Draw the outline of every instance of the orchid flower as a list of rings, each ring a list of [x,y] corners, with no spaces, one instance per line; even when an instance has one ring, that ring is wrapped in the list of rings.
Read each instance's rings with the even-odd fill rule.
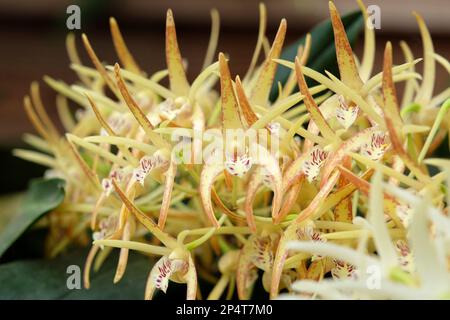
[[[441,210],[432,206],[426,196],[418,197],[409,192],[394,186],[386,185],[387,191],[404,201],[415,205],[412,224],[409,229],[407,242],[400,240],[395,241],[385,232],[388,230],[385,223],[377,224],[382,210],[376,198],[382,196],[381,190],[383,185],[379,171],[372,182],[372,188],[378,189],[371,194],[372,201],[369,209],[379,211],[378,218],[374,218],[368,226],[368,231],[376,244],[377,256],[363,252],[368,248],[350,249],[333,244],[324,243],[293,242],[287,245],[291,249],[305,251],[341,259],[345,257],[345,261],[339,261],[339,270],[333,269],[333,279],[326,279],[320,282],[314,282],[303,280],[293,283],[294,291],[315,293],[322,298],[360,298],[364,299],[368,297],[380,299],[425,299],[448,298],[450,287],[450,280],[448,270],[448,244],[442,244],[443,239],[448,236],[448,229],[438,234],[431,234],[428,225],[437,223],[436,219],[447,224],[449,219]],[[381,271],[375,287],[371,287],[370,274],[365,273],[371,266]],[[349,275],[345,277],[341,276],[343,267],[348,269],[343,273]],[[349,264],[353,265],[350,273],[348,268]],[[356,276],[351,276],[357,268]]]
[[[236,292],[239,299],[252,299],[254,285],[259,281],[272,299],[279,297],[311,298],[353,299],[378,298],[449,298],[449,212],[450,164],[444,159],[429,158],[449,132],[450,92],[448,88],[434,96],[436,61],[449,72],[449,61],[434,52],[432,40],[423,19],[415,13],[424,47],[422,76],[414,68],[423,59],[415,59],[406,43],[400,44],[406,60],[403,64],[393,66],[391,42],[385,45],[382,72],[374,74],[375,32],[367,23],[364,30],[364,51],[360,64],[352,50],[336,5],[330,1],[329,10],[334,37],[339,76],[327,72],[321,73],[306,66],[315,39],[310,34],[292,62],[280,58],[287,31],[287,21],[282,19],[271,45],[266,36],[267,11],[263,4],[259,5],[260,21],[256,45],[248,71],[243,75],[233,74],[230,65],[239,58],[219,53],[215,62],[220,22],[217,10],[212,11],[211,37],[201,70],[191,83],[186,76],[186,62],[181,54],[172,11],[167,10],[165,42],[166,69],[149,72],[133,57],[114,17],[109,20],[117,60],[111,65],[103,63],[86,35],[80,37],[93,67],[85,65],[78,54],[75,35],[68,35],[66,45],[72,69],[81,80],[73,85],[45,76],[44,81],[57,93],[56,106],[65,134],[61,133],[48,115],[42,102],[38,83],[34,82],[24,100],[25,111],[38,135],[25,135],[25,140],[34,150],[14,150],[15,155],[48,167],[46,177],[57,176],[66,180],[65,201],[43,221],[49,226],[48,248],[50,256],[55,256],[71,244],[81,244],[92,237],[91,249],[85,261],[84,284],[88,289],[91,269],[100,272],[103,263],[115,248],[120,250],[114,282],[126,277],[129,249],[149,256],[150,271],[144,297],[151,300],[157,291],[167,292],[171,282],[186,284],[186,298],[230,299]],[[291,69],[287,82],[278,85],[279,95],[273,102],[269,98],[278,65]],[[211,282],[214,288],[206,295],[198,289],[198,278]],[[398,97],[395,86],[399,82],[405,82],[404,96]],[[357,0],[366,22],[369,15],[364,4]],[[314,80],[318,85],[307,86],[307,78]],[[438,173],[432,174],[429,166],[438,167]],[[168,76],[168,87],[161,81]]]

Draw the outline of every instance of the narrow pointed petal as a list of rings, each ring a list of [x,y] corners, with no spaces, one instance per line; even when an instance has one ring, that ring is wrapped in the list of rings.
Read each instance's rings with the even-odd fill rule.
[[[214,214],[214,210],[212,205],[211,196],[211,190],[213,186],[215,178],[225,169],[223,165],[216,163],[218,164],[205,165],[202,171],[200,179],[200,194],[204,210],[207,217],[213,226],[217,228],[220,226]]]
[[[238,105],[236,97],[234,91],[232,83],[231,76],[227,61],[223,53],[219,53],[220,75],[221,92],[222,124],[222,129],[237,129],[242,128],[242,123],[240,117]]]
[[[362,1],[363,0],[357,0],[359,6],[363,14],[364,20],[364,51],[359,74],[361,78],[364,83],[369,79],[371,74],[374,62],[375,54],[375,36],[374,27],[369,24],[370,18],[368,14],[367,9]]]
[[[386,119],[385,118],[386,122],[391,122],[391,126],[395,129],[396,136],[401,137],[402,133],[403,122],[400,116],[399,108],[396,91],[393,80],[392,69],[392,46],[390,42],[387,42],[385,49],[384,55],[383,74],[382,86],[384,102],[384,111]]]
[[[170,85],[171,90],[176,94],[180,96],[186,96],[189,91],[189,86],[183,64],[182,59],[177,40],[175,25],[173,15],[170,9],[167,11],[166,26],[166,61],[169,73]]]
[[[90,287],[90,272],[92,264],[97,253],[100,248],[98,245],[93,245],[90,250],[87,257],[84,265],[83,274],[83,285],[85,289],[89,289]]]
[[[333,213],[336,222],[337,221],[347,222],[351,223],[353,219],[353,213],[352,198],[349,196],[344,199],[334,208]],[[351,157],[347,156],[343,161],[343,167],[351,171],[352,162]],[[341,170],[341,176],[339,180],[338,185],[340,188],[346,185],[350,181],[342,174]]]
[[[293,240],[297,240],[297,230],[299,225],[295,223],[291,223],[288,227],[284,232],[279,240],[277,248],[273,265],[271,280],[270,289],[270,299],[273,299],[277,297],[279,290],[280,282],[283,271],[284,264],[288,255],[288,251],[286,248],[287,243]]]
[[[142,73],[138,65],[129,51],[124,40],[116,20],[112,16],[109,21],[110,23],[110,28],[112,37],[116,52],[120,60],[121,64],[123,64],[126,69],[137,74]]]
[[[285,172],[283,176],[283,193],[287,192],[292,185],[300,181],[300,179],[304,176],[303,165],[305,161],[309,154],[308,152],[307,152],[302,155],[294,160],[288,167]]]
[[[213,61],[217,47],[218,43],[220,26],[220,18],[219,11],[216,9],[212,9],[211,12],[211,26],[210,39],[208,45],[208,46],[204,60],[202,70],[203,70],[209,66]]]
[[[92,212],[90,227],[91,225],[91,230],[95,230],[97,221],[97,218],[100,207],[103,203],[106,197],[105,193],[102,193],[98,199],[96,203]]]
[[[340,174],[337,170],[334,174],[332,174],[325,184],[321,188],[318,194],[314,198],[308,206],[300,213],[296,219],[296,222],[301,222],[313,216],[323,203],[337,182]]]
[[[172,161],[170,161],[169,167],[165,174],[166,174],[164,190],[158,222],[158,226],[162,231],[164,228],[167,217],[170,205],[172,192],[175,178],[177,170],[176,164]]]
[[[114,82],[111,78],[103,65],[100,61],[98,57],[92,47],[86,35],[82,33],[82,39],[87,53],[99,74],[101,75],[106,84],[112,92],[116,94],[116,96],[118,95],[116,86]]]
[[[418,163],[420,164],[423,160],[427,154],[432,152],[432,144],[437,144],[439,146],[446,134],[445,131],[438,132],[442,122],[445,118],[450,120],[450,99],[447,99],[442,105],[439,110],[432,127],[426,139],[418,157]],[[449,122],[448,126],[450,126],[450,121],[446,120]],[[439,133],[442,136],[439,139]]]
[[[265,4],[261,2],[259,5],[259,25],[257,43],[252,58],[250,65],[245,75],[244,80],[243,78],[244,83],[248,83],[251,78],[252,78],[254,74],[254,70],[262,48],[265,36],[267,24],[267,10]]]
[[[352,181],[343,187],[339,188],[336,192],[329,194],[323,203],[320,207],[315,217],[319,217],[326,212],[336,206],[344,199],[352,194],[358,187],[353,184]],[[373,169],[368,169],[361,177],[361,179],[369,179],[373,173]]]
[[[125,83],[120,74],[120,66],[116,63],[114,68],[117,84],[122,95],[129,109],[133,115],[154,145],[158,147],[165,147],[166,143],[157,133],[153,132],[153,127],[149,120],[141,109],[132,97],[127,88]]]
[[[129,253],[129,249],[127,248],[121,248],[120,251],[119,260],[113,282],[118,283],[122,278],[125,272],[128,260]],[[134,233],[134,221],[132,221],[133,217],[132,219],[128,219],[127,223],[125,224],[124,231],[122,236],[122,240],[125,241],[129,241]]]
[[[339,13],[336,8],[333,2],[329,1],[329,9],[334,33],[336,52],[337,60],[340,73],[340,77],[343,82],[352,89],[359,90],[363,85],[356,65],[351,47],[346,34],[345,29],[340,17]]]
[[[308,111],[311,115],[311,118],[319,128],[321,133],[326,139],[333,140],[335,136],[335,134],[326,121],[310,93],[305,80],[299,60],[296,57],[295,62],[295,70],[297,77],[297,79],[301,94],[304,95],[304,102],[306,107]]]
[[[197,295],[198,282],[197,278],[197,274],[194,261],[193,260],[191,255],[189,255],[188,262],[188,269],[184,277],[185,280],[187,284],[186,300],[195,300]]]
[[[351,138],[340,144],[339,148],[331,153],[327,159],[322,170],[322,177],[321,186],[324,185],[331,174],[339,164],[341,164],[345,157],[348,152],[357,150],[368,141],[370,141],[372,134],[378,130],[373,127],[369,127],[351,137]]]
[[[324,272],[325,262],[321,260],[313,260],[308,268],[306,278],[311,280],[318,281],[322,279],[324,275]]]
[[[153,267],[147,278],[146,285],[145,289],[144,300],[152,300],[153,298],[154,293],[156,289],[155,283],[154,280],[155,277],[154,276]]]
[[[241,223],[245,223],[247,219],[237,214],[232,211],[227,207],[225,205],[220,198],[214,188],[212,188],[211,191],[211,195],[212,199],[219,209],[231,219],[236,222]]]
[[[258,76],[255,86],[252,91],[250,98],[250,101],[255,104],[262,106],[266,106],[270,91],[272,87],[273,81],[277,67],[277,63],[272,59],[278,59],[280,55],[284,41],[285,36],[286,32],[287,24],[285,18],[281,22],[270,51],[266,59]]]
[[[90,96],[91,95],[86,94],[86,96],[93,110],[96,117],[103,129],[111,136],[115,136],[117,135],[104,118],[101,113],[96,104]]]
[[[52,135],[56,142],[59,139],[60,135],[54,124],[50,118],[46,110],[42,101],[38,82],[34,81],[35,82],[32,82],[30,90],[31,94],[31,98],[37,112],[37,113],[42,120],[43,124],[45,125]]]
[[[384,105],[384,110],[386,126],[389,132],[391,142],[394,149],[405,164],[417,178],[423,182],[427,182],[429,178],[410,156],[406,152],[403,147],[403,139],[402,132],[403,122],[400,116],[396,93],[396,92],[392,76],[392,48],[390,43],[388,42],[385,50],[383,72],[383,80],[382,84]]]
[[[372,179],[369,197],[369,219],[373,227],[373,239],[384,268],[387,272],[398,264],[398,261],[394,246],[390,237],[388,228],[385,222],[383,204],[382,177],[381,172],[377,171]]]
[[[434,85],[435,81],[435,69],[436,69],[434,57],[434,49],[432,40],[430,34],[424,21],[422,17],[418,14],[414,12],[420,31],[423,45],[424,65],[423,79],[422,84],[419,90],[415,100],[420,104],[426,106],[430,101],[433,94]]]
[[[405,85],[401,107],[402,110],[412,103],[413,102],[413,98],[415,91],[415,86],[419,86],[417,84],[417,80],[415,79],[411,79],[407,80]],[[411,63],[414,61],[414,57],[412,52],[410,48],[406,42],[401,40],[400,44],[406,63]],[[414,73],[415,69],[414,65],[411,65],[411,66],[408,70]]]
[[[236,76],[236,90],[237,96],[239,103],[240,108],[248,126],[250,127],[255,123],[258,121],[258,117],[254,111],[253,110],[247,98],[242,84],[240,80],[239,76]]]
[[[92,143],[88,142],[83,139],[76,136],[72,134],[66,133],[66,137],[69,142],[74,143],[84,148],[93,152],[96,156],[100,156],[114,163],[125,166],[128,164],[126,160],[122,157],[114,154],[107,150],[99,146]]]
[[[69,148],[71,151],[77,164],[79,165],[86,177],[91,184],[93,188],[97,190],[101,190],[101,187],[100,182],[96,173],[92,170],[88,166],[79,153],[77,149],[74,144],[70,141],[69,142]]]
[[[249,183],[247,187],[246,195],[244,205],[244,210],[246,214],[247,223],[250,228],[252,232],[256,232],[256,228],[255,219],[253,213],[253,203],[257,192],[262,183],[261,175],[259,171],[260,170],[256,170],[251,177]]]
[[[34,127],[38,134],[48,142],[52,141],[52,137],[47,131],[44,125],[41,120],[36,113],[33,107],[33,105],[29,96],[25,96],[23,101],[24,103],[24,107],[26,114],[29,119],[29,120]]]
[[[305,41],[305,45],[299,45],[296,57],[298,57],[302,66],[306,65],[310,53],[311,45],[311,35],[309,32],[306,36]],[[293,91],[296,85],[296,77],[295,72],[291,71],[287,80],[283,87],[282,94],[279,99],[284,98],[290,95]]]
[[[340,166],[338,168],[340,171],[342,176],[358,188],[365,196],[369,196],[371,188],[371,184],[367,181],[362,178],[357,176],[350,171]],[[383,201],[383,206],[384,210],[387,214],[392,220],[398,228],[403,228],[403,225],[397,214],[397,208],[399,204],[393,197],[387,194],[384,194]]]
[[[303,185],[304,179],[300,179],[299,182],[295,183],[287,192],[284,197],[279,213],[274,222],[276,224],[281,223],[288,214],[294,205],[298,197],[299,193],[300,190]]]
[[[166,246],[172,248],[177,246],[177,241],[173,237],[166,233],[161,230],[150,217],[146,215],[132,203],[121,189],[113,178],[113,183],[115,190],[126,207],[148,230]]]
[[[76,43],[75,33],[71,32],[67,34],[66,41],[66,48],[68,55],[71,64],[82,65],[82,62],[80,58],[77,50]],[[77,74],[80,79],[87,87],[91,87],[92,82],[90,78],[84,74],[80,72],[77,72]]]
[[[261,167],[261,172],[263,176],[263,181],[268,187],[272,189],[274,194],[272,202],[272,219],[276,220],[281,206],[283,194],[282,185],[282,176],[278,161],[269,151],[262,147],[258,145],[259,147],[258,153]]]

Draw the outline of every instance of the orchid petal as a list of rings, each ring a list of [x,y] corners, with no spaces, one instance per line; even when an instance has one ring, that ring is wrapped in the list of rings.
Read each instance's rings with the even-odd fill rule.
[[[295,59],[295,70],[297,75],[297,79],[300,91],[305,98],[304,99],[305,105],[308,111],[311,115],[312,120],[314,121],[319,128],[323,136],[327,139],[334,140],[335,134],[326,121],[319,109],[311,95],[308,88],[304,77],[302,72],[302,68],[298,59]]]
[[[116,20],[111,16],[110,21],[110,28],[112,37],[116,52],[119,58],[121,63],[125,66],[125,68],[137,74],[142,73],[138,65],[129,51],[127,47],[123,38]]]
[[[390,43],[388,41],[385,51],[383,73],[383,91],[385,119],[393,147],[406,165],[417,178],[424,182],[428,181],[429,177],[424,174],[421,169],[410,157],[405,151],[402,145],[403,143],[401,129],[403,125],[403,122],[400,116],[396,93],[392,78],[392,48]]]
[[[240,108],[245,119],[249,127],[250,127],[255,123],[258,121],[258,117],[254,111],[253,110],[245,94],[245,92],[242,84],[240,80],[239,76],[236,76],[236,90],[237,96],[239,103]]]
[[[127,264],[129,252],[129,248],[121,248],[119,257],[119,261],[117,266],[116,271],[113,282],[118,283],[122,278],[125,272]],[[126,222],[123,233],[122,238],[123,241],[129,241],[134,233],[134,229],[135,227],[133,219],[133,217]]]
[[[360,90],[363,84],[359,75],[358,69],[357,69],[352,50],[346,34],[344,26],[341,20],[338,12],[333,2],[329,1],[329,9],[334,33],[336,52],[337,59],[341,78],[344,83],[351,88],[355,90]]]
[[[82,36],[82,40],[85,47],[87,53],[99,74],[100,74],[107,85],[112,92],[118,97],[120,97],[119,96],[116,85],[115,84],[109,75],[105,68],[100,61],[92,47],[86,35],[83,32]]]
[[[255,219],[253,213],[253,204],[257,191],[262,184],[262,179],[261,175],[259,171],[261,169],[257,169],[252,175],[248,184],[247,189],[244,206],[244,210],[246,214],[247,223],[252,231],[252,232],[256,232],[256,228]]]
[[[153,132],[153,127],[148,119],[142,110],[131,96],[120,74],[120,66],[116,63],[114,68],[117,84],[122,95],[129,109],[133,115],[154,145],[160,147],[165,147],[167,144],[159,135]]]
[[[426,106],[430,100],[432,96],[434,87],[435,77],[435,72],[434,49],[432,40],[430,34],[422,17],[418,14],[414,12],[420,31],[422,39],[423,44],[424,66],[423,79],[422,84],[420,88],[417,93],[415,100],[420,104]]]
[[[214,214],[214,211],[211,200],[211,190],[213,186],[215,178],[226,168],[221,164],[217,163],[210,165],[206,165],[203,167],[200,179],[200,193],[204,210],[207,217],[212,225],[216,227],[220,227],[219,226],[218,222]]]
[[[385,272],[388,272],[398,264],[396,252],[389,235],[388,229],[385,222],[383,204],[382,181],[382,172],[376,171],[372,180],[369,197],[369,220],[373,227],[373,238]]]
[[[166,26],[166,59],[167,67],[169,72],[170,86],[171,90],[176,94],[182,96],[187,96],[189,89],[189,84],[187,80],[186,75],[182,61],[182,59],[177,40],[175,25],[172,11],[170,9],[167,11]]]
[[[222,122],[223,130],[228,129],[237,129],[242,128],[242,123],[240,117],[238,105],[237,100],[235,96],[231,78],[230,72],[227,61],[223,53],[220,53],[219,56],[220,72],[221,94]]]
[[[166,172],[165,185],[162,203],[161,202],[161,207],[158,222],[158,227],[163,231],[165,224],[167,218],[168,212],[170,206],[171,196],[173,188],[175,176],[176,174],[177,168],[176,164],[172,161],[170,161],[169,167]]]
[[[364,34],[364,52],[359,73],[360,76],[363,82],[366,82],[369,78],[373,67],[375,55],[375,36],[374,27],[370,24],[369,26],[370,19],[366,8],[364,4],[361,0],[357,0],[358,4],[363,14],[365,23]]]
[[[173,237],[166,233],[161,230],[151,218],[146,215],[140,210],[132,203],[121,189],[113,179],[113,183],[115,190],[128,210],[146,227],[149,231],[165,245],[172,248],[177,246],[177,241]]]
[[[264,106],[267,104],[267,100],[270,92],[277,67],[277,63],[273,59],[279,58],[283,44],[286,32],[286,21],[284,18],[281,22],[273,43],[272,47],[260,71],[257,79],[250,96],[250,100],[252,103]]]

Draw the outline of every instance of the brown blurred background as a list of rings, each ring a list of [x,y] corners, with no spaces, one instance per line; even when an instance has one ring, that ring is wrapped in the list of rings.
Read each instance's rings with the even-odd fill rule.
[[[233,73],[244,73],[250,61],[256,41],[258,26],[258,1],[254,0],[169,0],[133,0],[127,1],[109,0],[81,0],[77,1],[45,0],[34,1],[16,0],[0,0],[0,71],[0,145],[9,146],[18,144],[23,133],[32,130],[22,110],[22,98],[27,93],[31,80],[41,80],[44,73],[71,83],[76,78],[69,68],[65,48],[66,20],[66,7],[72,3],[81,7],[81,32],[87,33],[99,57],[109,63],[114,63],[116,58],[110,38],[108,16],[115,16],[130,49],[141,66],[150,73],[164,68],[164,37],[165,13],[168,7],[173,9],[182,53],[189,63],[189,75],[191,79],[200,70],[209,38],[210,26],[209,9],[218,8],[221,15],[221,31],[218,49],[230,54]],[[377,30],[377,57],[375,71],[380,71],[381,54],[386,40],[391,40],[395,46],[395,63],[402,63],[402,57],[398,44],[400,40],[407,40],[416,56],[422,56],[422,47],[415,19],[410,13],[414,10],[422,14],[432,34],[436,51],[448,59],[450,55],[450,24],[447,19],[450,13],[449,0],[369,0],[365,0],[366,5],[375,4],[381,6],[381,30]],[[304,34],[315,24],[328,17],[328,5],[326,0],[267,0],[268,22],[267,34],[271,41],[280,20],[284,17],[288,19],[288,33],[286,44],[293,42]],[[56,95],[41,82],[46,106],[50,113],[55,117],[54,99]],[[335,0],[341,14],[358,8],[355,0]],[[449,85],[447,73],[438,66],[436,92],[440,91]],[[85,64],[90,65],[79,40],[79,51]],[[363,44],[361,36],[356,45],[356,53],[360,56]]]

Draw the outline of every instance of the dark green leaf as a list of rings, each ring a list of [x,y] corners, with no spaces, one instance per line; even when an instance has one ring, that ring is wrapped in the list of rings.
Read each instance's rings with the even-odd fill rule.
[[[68,288],[67,283],[74,285],[74,271],[67,270],[70,265],[79,267],[78,275],[82,277],[83,268],[88,252],[83,248],[50,260],[21,260],[0,265],[0,300],[21,299],[75,299],[80,300],[91,299],[114,300],[118,299],[135,300],[142,300],[144,296],[146,281],[149,273],[156,260],[132,251],[129,256],[126,272],[120,282],[114,285],[113,281],[117,265],[119,249],[115,249],[111,255],[104,263],[98,272],[91,272],[91,284],[90,289],[83,289],[82,284],[82,278],[79,279],[80,288]],[[154,298],[159,300],[168,299],[184,299],[186,294],[186,285],[170,282],[167,294],[157,291]],[[207,292],[212,289],[210,285],[199,279],[199,285]]]
[[[71,277],[76,274],[68,268],[70,266],[77,266],[79,271],[78,275],[82,277],[82,270],[87,254],[87,250],[79,250],[51,260],[22,260],[0,265],[0,299],[143,299],[146,279],[153,263],[150,259],[142,255],[132,252],[130,254],[127,270],[122,280],[117,284],[113,284],[117,255],[115,254],[106,261],[98,273],[92,272],[91,277],[91,289],[82,289],[82,280],[78,278],[81,288],[68,289],[67,282],[71,284],[75,283]]]
[[[0,256],[9,248],[20,235],[40,217],[47,212],[57,207],[64,200],[64,180],[60,179],[36,179],[31,182],[28,190],[25,195],[12,195],[3,197],[2,206],[0,210],[2,219],[0,226]]]
[[[311,30],[311,49],[307,65],[317,71],[322,72],[326,69],[336,75],[337,73],[337,66],[332,25],[330,19],[318,25]],[[349,41],[353,45],[363,27],[363,17],[361,11],[356,11],[343,16],[342,20],[346,30]],[[275,100],[278,95],[278,82],[284,84],[287,80],[291,70],[283,66],[279,66],[275,78],[271,93],[271,101]],[[305,36],[293,44],[284,49],[280,58],[290,61],[294,61],[299,46],[305,44]],[[307,85],[311,85],[310,81]]]

